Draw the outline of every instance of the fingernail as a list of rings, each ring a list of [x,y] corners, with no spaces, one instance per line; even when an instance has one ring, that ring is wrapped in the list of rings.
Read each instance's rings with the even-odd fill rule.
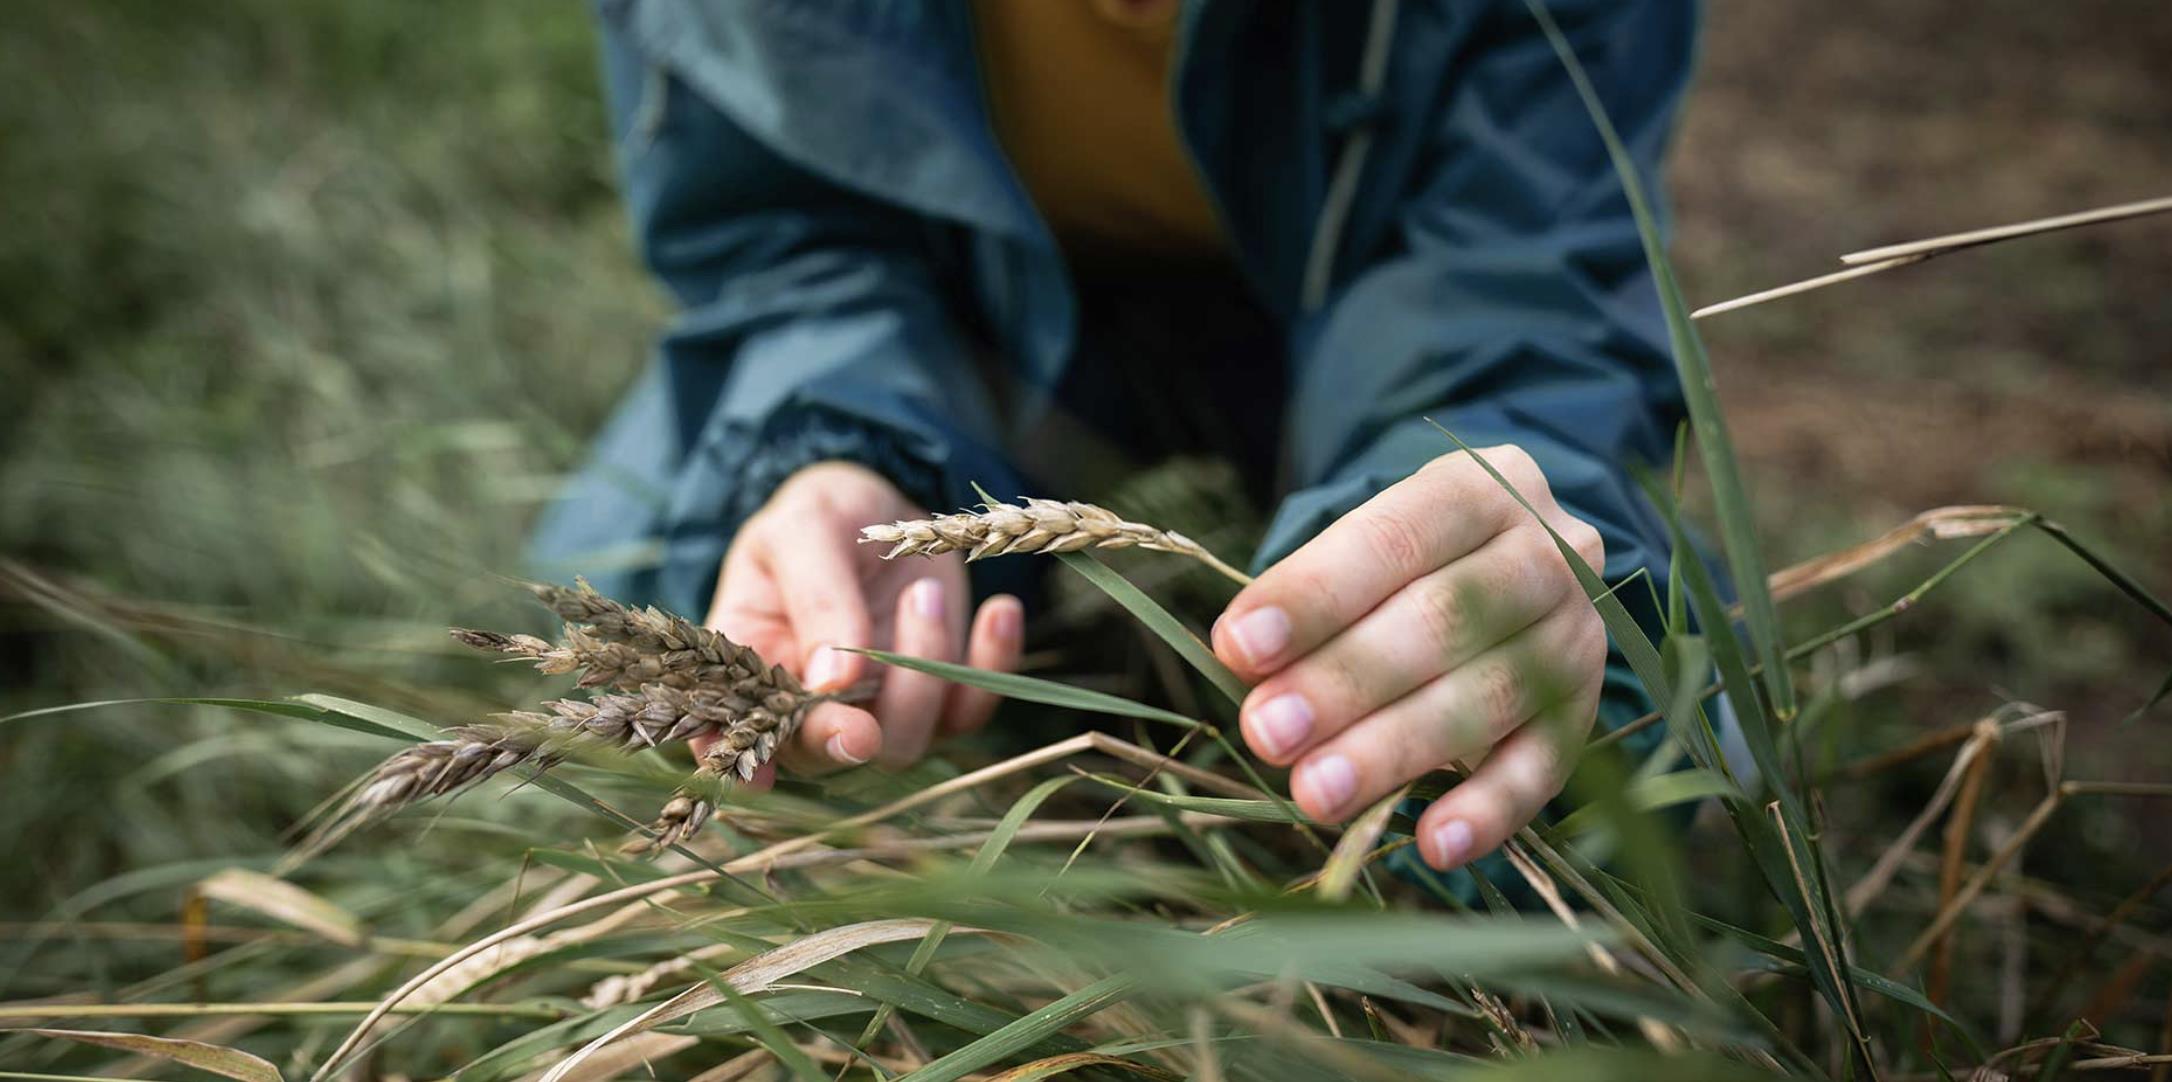
[[[1468,855],[1473,839],[1472,829],[1466,821],[1455,818],[1437,828],[1433,833],[1434,848],[1439,866],[1446,869],[1460,865]]]
[[[910,603],[915,614],[926,620],[940,620],[944,617],[946,605],[945,593],[942,583],[932,576],[916,581],[911,588]]]
[[[1302,694],[1292,692],[1275,696],[1253,709],[1251,717],[1253,732],[1266,754],[1279,757],[1299,747],[1311,735],[1315,714],[1309,702]]]
[[[1332,817],[1348,802],[1354,791],[1356,779],[1352,762],[1342,755],[1331,755],[1307,764],[1301,768],[1299,783],[1308,790],[1313,798],[1311,802],[1321,817]]]
[[[868,761],[868,757],[854,755],[847,749],[843,733],[832,734],[825,746],[825,751],[833,761],[848,765],[859,765]]]
[[[1291,624],[1285,612],[1277,606],[1266,606],[1251,612],[1231,622],[1228,631],[1239,653],[1253,666],[1261,666],[1271,662],[1288,647],[1291,636]]]
[[[990,616],[991,632],[998,637],[1006,640],[1018,638],[1022,635],[1022,606],[1014,602],[998,605]]]
[[[804,671],[803,682],[811,690],[819,691],[828,690],[842,681],[844,667],[848,659],[843,653],[826,644],[817,648],[810,656]]]

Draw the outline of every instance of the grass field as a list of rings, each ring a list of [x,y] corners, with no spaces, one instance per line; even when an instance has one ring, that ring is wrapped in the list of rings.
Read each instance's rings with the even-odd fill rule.
[[[508,584],[527,525],[639,363],[664,308],[632,261],[610,174],[586,11],[577,6],[184,2],[25,6],[0,17],[0,182],[13,204],[0,238],[0,373],[11,403],[0,452],[0,713],[135,696],[341,696],[429,719],[462,719],[540,697],[551,682],[457,654],[444,626],[541,627]],[[2162,597],[2172,590],[2172,380],[2172,219],[2018,241],[1707,321],[1703,327],[1774,568],[1868,538],[1931,506],[2002,502],[2046,511]],[[1712,5],[1703,69],[1674,156],[1675,257],[1693,304],[1832,270],[1841,251],[2165,193],[2172,170],[2172,23],[2122,3],[1935,5],[1876,0],[1837,18],[1816,6]],[[291,998],[345,955],[247,941],[174,972],[195,947],[88,930],[83,922],[175,924],[189,885],[229,865],[269,870],[292,824],[387,750],[382,738],[207,706],[124,705],[0,724],[0,922],[0,1000],[80,994],[190,1000]],[[2043,797],[2047,756],[2069,777],[2152,784],[2172,778],[2165,710],[2123,723],[2172,667],[2172,635],[2047,539],[2018,535],[1892,620],[1802,670],[1828,700],[1801,752],[1806,769],[1842,766],[2026,702],[2066,712],[2061,724],[2014,731],[1988,759],[1963,871],[1990,855]],[[2172,862],[2163,800],[2083,799],[2063,809],[1960,924],[1951,1006],[1993,1050],[2087,1012],[2114,1043],[2158,1051],[2172,985],[2172,899],[2145,891],[2100,949],[2094,923]],[[533,789],[360,835],[310,869],[306,882],[390,941],[449,942],[498,926],[512,899],[490,894],[528,857],[548,875],[599,871],[578,840],[609,848],[613,831]],[[1935,793],[1952,745],[1906,766],[1837,775],[1817,792],[1834,879],[1854,884]],[[1880,969],[1945,898],[1936,827],[1855,934],[1860,964]],[[1801,637],[1888,603],[1960,550],[1952,544],[1905,555],[1787,606],[1784,627]],[[539,1023],[516,1013],[425,1024],[381,1069],[440,1074]],[[1692,907],[1774,931],[1781,926],[1737,852],[1692,844]],[[315,1066],[351,1018],[234,1038],[285,1064]],[[1834,1019],[1802,981],[1759,999],[1789,1037],[1830,1036]],[[644,940],[540,976],[542,1004],[668,945]],[[98,1057],[0,1038],[0,1069],[71,1070]],[[1147,694],[1157,670],[1072,675],[1129,696]],[[315,998],[376,998],[396,970],[387,967]],[[646,800],[661,759],[646,779],[576,778]],[[981,1000],[1036,1005],[1007,970]],[[219,909],[219,927],[241,935],[262,918]],[[1695,827],[1700,843],[1729,833],[1713,813]],[[2075,956],[2088,960],[2066,988],[2047,987]],[[1245,851],[1270,866],[1311,853]],[[1897,1061],[1913,1029],[1891,1022]]]

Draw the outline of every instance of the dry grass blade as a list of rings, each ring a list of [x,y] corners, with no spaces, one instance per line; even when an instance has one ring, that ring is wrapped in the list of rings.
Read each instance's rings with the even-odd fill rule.
[[[1839,260],[1850,268],[1704,306],[1691,313],[1691,319],[1699,319],[1811,291],[1973,247],[2066,229],[2172,212],[2172,196],[2094,209],[2065,215],[1964,232],[1845,254]]]
[[[2027,519],[2033,513],[2025,509],[1998,505],[1963,505],[1936,508],[1920,513],[1907,522],[1870,540],[1809,559],[1772,574],[1768,581],[1775,601],[1787,600],[1816,587],[1850,575],[1882,561],[1922,539],[1951,540],[1987,536]]]
[[[1346,897],[1369,856],[1369,851],[1410,789],[1406,784],[1380,801],[1353,821],[1335,846],[1318,874],[1316,890],[1321,898],[1331,901],[1339,901]]]
[[[1581,927],[1581,922],[1560,892],[1552,877],[1546,874],[1528,854],[1520,842],[1513,839],[1500,850],[1521,877],[1541,899],[1544,905],[1571,929]],[[1684,1042],[1676,1032],[1654,1019],[1641,1017],[1636,1020],[1639,1029],[1656,1048],[1667,1051],[1679,1050]],[[1620,976],[1622,969],[1619,962],[1601,945],[1594,943],[1587,945],[1587,952],[1600,971],[1612,976]]]
[[[677,1034],[645,1033],[622,1042],[589,1059],[576,1070],[565,1076],[565,1082],[606,1082],[624,1077],[656,1077],[651,1061],[667,1058],[700,1043],[700,1037]]]
[[[766,1048],[755,1048],[734,1057],[693,1077],[689,1082],[737,1082],[755,1076],[757,1071],[767,1071],[774,1058]],[[760,1077],[768,1078],[770,1074],[766,1073]]]
[[[2042,828],[2071,794],[2071,786],[2062,785],[2049,794],[2033,809],[2013,835],[1964,885],[1945,901],[1932,921],[1888,968],[1888,975],[1897,976],[1916,963],[1931,946],[1938,941],[1990,881]]]
[[[610,975],[597,982],[581,1000],[583,1006],[598,1009],[635,1002],[643,998],[659,984],[696,972],[699,966],[711,964],[723,957],[738,953],[738,948],[732,944],[720,943],[703,947],[656,963],[639,973]]]
[[[412,992],[404,1005],[410,1012],[444,1006],[463,994],[540,955],[594,941],[620,929],[645,913],[628,906],[593,922],[543,936],[525,935],[501,942],[440,972]],[[381,1021],[363,1034],[365,1040],[384,1030]]]
[[[2133,219],[2172,211],[2172,195],[2001,226],[1985,228],[1850,253],[1840,257],[1841,262],[1849,264],[1871,263],[1911,255],[1934,255],[2006,240],[2095,224]]]
[[[101,1046],[171,1061],[244,1082],[281,1082],[281,1075],[273,1064],[249,1053],[203,1042],[134,1034],[40,1028],[28,1031],[42,1036]]]
[[[2124,898],[2089,931],[2081,943],[2070,951],[2053,977],[2042,984],[2036,1001],[2030,1005],[2029,1014],[2037,1014],[2048,1008],[2055,997],[2070,986],[2070,982],[2090,960],[2104,940],[2121,927],[2162,889],[2172,882],[2172,864],[2168,864]],[[2172,1047],[2172,1039],[2168,1039],[2165,1046]],[[2172,1012],[2172,1004],[2168,1004],[2167,1012]]]
[[[2172,997],[2168,997],[2159,1031],[2159,1047],[2172,1049]],[[2166,1082],[2167,1077],[2172,1077],[2172,1053],[2168,1053],[2151,1069],[2150,1082]]]
[[[1941,783],[1920,812],[1884,852],[1868,873],[1845,893],[1844,909],[1851,917],[1858,916],[1884,890],[1927,828],[1945,810],[1973,765],[1996,740],[1996,736],[1985,729],[1985,722],[1978,722],[1972,736],[1962,747]]]
[[[318,935],[330,942],[351,947],[363,946],[365,935],[360,919],[353,914],[317,895],[284,880],[245,868],[227,868],[203,880],[193,888],[197,896],[237,906]]]
[[[1082,1052],[1061,1054],[1023,1064],[991,1078],[989,1082],[1032,1082],[1093,1067],[1101,1067],[1151,1079],[1175,1081],[1179,1076],[1165,1069],[1106,1053]],[[1219,1071],[1204,1067],[1194,1076],[1195,1082],[1219,1082]]]
[[[1916,963],[1939,937],[1943,935],[1994,878],[2049,821],[2054,813],[2071,798],[2091,795],[2172,798],[2172,784],[2134,782],[2066,781],[2060,783],[2032,810],[2012,836],[1976,871],[1889,968],[1888,975],[1897,975]]]
[[[860,541],[892,545],[883,558],[936,555],[964,550],[969,562],[992,556],[1020,554],[1057,554],[1094,548],[1109,549],[1134,547],[1192,557],[1242,585],[1252,579],[1182,534],[1128,521],[1104,508],[1085,503],[1026,498],[1019,505],[987,503],[979,510],[863,527]]]
[[[1997,746],[2000,730],[1994,723],[1984,726],[1986,745],[1966,770],[1944,833],[1944,845],[1939,876],[1940,906],[1950,904],[1962,881],[1968,841]],[[1947,1001],[1956,937],[1950,930],[1933,942],[1931,964],[1925,982],[1926,996],[1934,1003],[1944,1005]]]
[[[1816,290],[1928,259],[1930,255],[1911,255],[1878,262],[1829,273],[1771,288],[1702,307],[1691,312],[1691,319],[1701,319]]]
[[[1098,751],[1144,766],[1162,769],[1234,796],[1253,798],[1263,795],[1250,787],[1098,732],[1088,732],[930,786],[885,805],[840,820],[823,829],[780,842],[726,862],[718,868],[686,872],[565,903],[534,914],[483,937],[430,965],[389,994],[343,1039],[312,1078],[318,1082],[329,1079],[364,1042],[373,1026],[438,976],[497,945],[581,914],[615,905],[646,912],[651,898],[684,888],[715,881],[722,876],[765,871],[786,866],[788,858],[841,833],[856,830],[1001,778],[1082,753]],[[944,843],[978,844],[986,834],[964,839],[938,839]]]
[[[718,982],[729,987],[735,996],[748,996],[764,991],[781,979],[865,947],[925,937],[937,922],[920,917],[862,922],[815,933],[754,956],[724,972],[714,982],[698,985],[591,1041],[546,1074],[541,1082],[565,1082],[581,1064],[616,1042],[709,1007],[727,1003],[726,994],[716,986]],[[973,928],[953,927],[950,934],[976,934]]]
[[[1901,552],[1916,540],[1982,538],[1974,548],[1943,570],[1891,604],[1814,639],[1793,645],[1788,653],[1791,660],[1905,612],[1968,559],[2025,525],[2046,526],[2038,513],[2021,508],[1992,505],[1969,505],[1932,509],[1874,539],[1807,560],[1767,576],[1767,585],[1775,603],[1789,600],[1810,589],[1853,574]],[[1622,741],[1662,721],[1665,712],[1655,709],[1625,724],[1592,737],[1591,746],[1595,748]],[[1707,699],[1721,692],[1721,683],[1714,681],[1698,694]],[[1763,670],[1761,661],[1749,667],[1753,674]],[[1739,604],[1730,610],[1740,615]]]

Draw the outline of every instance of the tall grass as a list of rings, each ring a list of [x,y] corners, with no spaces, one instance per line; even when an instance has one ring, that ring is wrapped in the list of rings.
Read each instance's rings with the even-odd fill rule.
[[[1661,756],[1631,761],[1618,740],[1595,740],[1571,786],[1578,813],[1522,832],[1474,901],[1380,872],[1410,845],[1392,800],[1341,829],[1306,821],[1222,730],[1242,687],[1197,640],[1197,622],[1095,555],[1063,553],[1064,565],[1156,641],[1160,688],[988,673],[880,655],[1016,699],[1017,727],[1102,725],[1017,755],[974,744],[901,776],[863,771],[730,802],[717,828],[651,862],[621,858],[614,844],[675,790],[682,773],[655,754],[570,764],[523,786],[384,823],[276,881],[272,839],[231,834],[211,859],[168,860],[170,838],[127,855],[128,872],[47,904],[0,942],[0,1026],[36,1023],[58,1031],[0,1035],[0,1066],[56,1078],[114,1064],[151,1076],[188,1062],[235,1077],[834,1077],[1559,1078],[1935,1077],[1981,1066],[2035,1076],[2151,1065],[2135,967],[2091,979],[2107,944],[2161,951],[2148,898],[2163,876],[2117,884],[2128,899],[2098,910],[2016,870],[2061,818],[2113,801],[2162,801],[2172,785],[2066,776],[2056,710],[2004,709],[1831,768],[1816,746],[1865,670],[1842,652],[1966,582],[1985,552],[2029,542],[2096,575],[2101,597],[2172,622],[2150,587],[2041,514],[1998,507],[1931,513],[1904,540],[1879,539],[1770,575],[1703,352],[1631,171],[1622,171],[1668,311],[1709,493],[1647,486],[1685,552],[1684,503],[1713,508],[1732,581],[1678,560],[1682,597],[1654,643],[1586,567],[1581,576],[1670,737]],[[433,562],[414,551],[492,479],[562,464],[565,449],[495,443],[454,422],[430,455],[433,395],[415,390],[413,427],[380,436],[358,415],[337,432],[393,453],[390,493],[359,491],[310,544],[379,553],[377,575],[427,575],[426,604],[358,626],[328,613],[387,596],[364,586],[309,595],[328,617],[295,625],[338,641],[294,641],[199,609],[147,606],[17,565],[7,581],[45,613],[90,624],[129,665],[188,667],[226,653],[299,698],[236,695],[74,706],[5,718],[5,734],[62,730],[125,709],[135,738],[180,710],[212,713],[219,727],[158,741],[147,778],[184,778],[218,797],[252,763],[294,764],[279,792],[330,794],[332,772],[302,758],[353,761],[559,686],[534,673],[438,659],[406,668],[352,652],[511,592],[487,576],[462,583],[463,563],[505,553],[487,546]],[[1827,627],[1782,628],[1781,603],[1860,574],[1922,538],[1971,543],[1892,603]],[[1856,783],[1937,758],[1951,763],[1941,784],[1865,854],[1833,849],[1829,811]],[[2015,1012],[1960,990],[2011,984],[2007,921],[1983,901],[2067,905],[2080,933],[2037,932],[2034,950],[2067,960],[2071,987],[2038,981]],[[224,523],[243,536],[282,536],[281,494],[316,492],[324,473],[275,470]],[[1735,708],[1759,776],[1733,775],[1704,703],[1719,694]],[[267,587],[237,564],[215,583],[115,583],[185,598]],[[151,833],[182,831],[213,804],[131,810]],[[1534,6],[1620,162],[1611,131],[1566,47]],[[346,402],[302,394],[293,440]],[[1710,801],[1726,819],[1682,840],[1681,812]],[[182,1044],[111,1035],[130,1026]],[[21,771],[42,749],[14,743]],[[2015,764],[2036,743],[2036,773]]]

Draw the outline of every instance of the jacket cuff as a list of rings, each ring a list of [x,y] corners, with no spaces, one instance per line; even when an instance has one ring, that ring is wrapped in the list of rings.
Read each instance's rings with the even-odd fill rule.
[[[883,476],[916,504],[933,509],[942,508],[945,486],[943,472],[934,459],[911,449],[895,430],[851,415],[816,406],[774,414],[754,438],[721,515],[724,536],[734,535],[796,471],[822,462],[841,461],[859,464]]]
[[[823,404],[799,403],[773,412],[757,427],[723,428],[680,481],[664,533],[664,551],[656,593],[666,605],[682,612],[695,611],[713,594],[722,559],[733,537],[791,475],[803,468],[825,461],[844,461],[866,466],[894,484],[906,498],[936,514],[978,502],[973,487],[977,482],[1000,500],[1021,495],[1015,469],[992,451],[958,433],[915,416],[901,426]],[[1021,562],[999,560],[973,565],[974,593],[1028,592],[1033,584]]]

